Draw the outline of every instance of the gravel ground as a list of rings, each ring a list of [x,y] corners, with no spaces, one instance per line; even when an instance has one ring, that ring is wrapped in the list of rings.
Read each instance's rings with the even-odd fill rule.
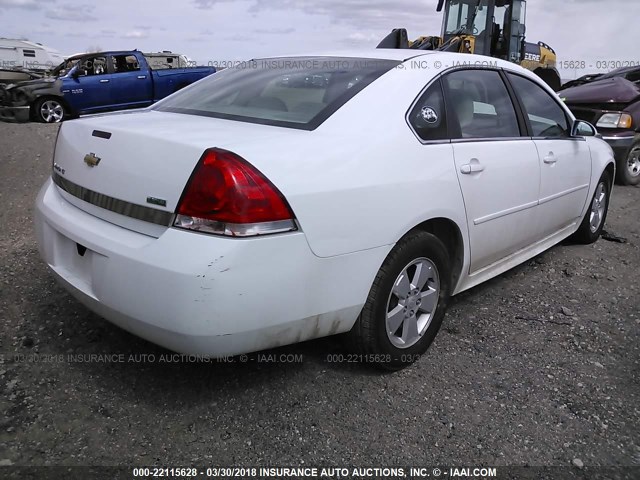
[[[13,125],[0,123],[0,355],[0,465],[289,465],[468,465],[640,466],[640,300],[640,188],[616,187],[606,229],[628,240],[626,244],[602,240],[591,246],[561,245],[503,275],[454,299],[441,331],[427,355],[409,369],[384,375],[361,365],[331,361],[342,350],[334,337],[267,352],[268,357],[253,356],[247,363],[160,363],[159,358],[170,353],[116,328],[83,307],[54,282],[38,255],[32,228],[32,206],[39,187],[48,176],[57,125]],[[123,354],[125,362],[86,361],[90,355]],[[285,354],[302,361],[277,362]]]

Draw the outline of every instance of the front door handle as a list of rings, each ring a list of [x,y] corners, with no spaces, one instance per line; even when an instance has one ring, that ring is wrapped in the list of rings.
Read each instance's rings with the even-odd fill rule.
[[[107,79],[102,79],[101,78],[100,83],[107,83],[110,81]]]
[[[146,79],[146,75],[140,75],[136,77],[138,78],[136,79]]]
[[[468,174],[477,173],[481,172],[485,170],[485,167],[475,158],[471,159],[471,160],[469,164],[462,165],[460,168],[460,172],[463,174]]]
[[[543,158],[544,163],[549,164],[555,164],[557,161],[557,159],[553,152],[549,152],[549,154]]]

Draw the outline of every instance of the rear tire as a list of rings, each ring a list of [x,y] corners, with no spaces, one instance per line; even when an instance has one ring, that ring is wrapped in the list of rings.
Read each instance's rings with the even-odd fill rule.
[[[640,138],[637,138],[632,145],[627,153],[626,157],[622,159],[618,162],[617,177],[618,182],[623,185],[636,185],[640,184]]]
[[[375,279],[362,312],[349,335],[350,342],[362,360],[385,370],[398,370],[413,363],[426,351],[439,331],[450,296],[451,282],[451,268],[447,249],[437,237],[425,232],[415,232],[402,239],[386,258]]]
[[[586,213],[580,226],[572,238],[575,242],[583,244],[591,244],[597,241],[600,236],[605,224],[608,211],[612,180],[608,172],[604,172],[599,181]]]

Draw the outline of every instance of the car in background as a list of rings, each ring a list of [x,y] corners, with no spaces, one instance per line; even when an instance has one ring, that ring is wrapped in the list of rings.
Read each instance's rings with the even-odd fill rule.
[[[568,81],[562,85],[561,90],[566,89],[573,87],[582,85],[596,80],[605,74],[599,73],[594,74],[589,74],[585,75],[573,80]]]
[[[227,69],[161,101],[149,109],[96,116],[62,124],[57,138],[51,174],[36,199],[35,225],[40,254],[57,280],[88,308],[126,330],[178,352],[215,357],[241,354],[347,332],[359,360],[393,370],[411,364],[428,348],[440,328],[449,298],[512,268],[569,237],[583,244],[596,242],[605,223],[615,169],[613,153],[590,124],[577,120],[540,77],[512,63],[492,59],[487,68],[466,66],[466,54],[381,49],[340,56],[299,57],[249,62],[245,68]],[[419,61],[453,66],[445,69],[410,68],[416,56]]]
[[[588,74],[573,80],[568,81],[562,85],[562,90],[570,88],[594,82],[594,81],[617,77],[621,77],[633,82],[640,80],[640,65],[636,66],[627,66],[615,69],[607,73],[600,73]]]
[[[617,180],[624,185],[640,185],[640,131],[640,67],[627,67],[589,79],[583,77],[584,81],[578,85],[557,92],[577,118],[587,121],[595,125],[605,141],[610,144],[615,153],[617,164]]]
[[[70,57],[53,70],[50,76],[39,79],[11,84],[0,91],[0,120],[22,122],[33,120],[48,123],[55,123],[85,114],[115,110],[146,107],[167,96],[215,72],[215,67],[164,68],[160,69],[152,68],[143,53],[136,50],[93,53]],[[158,57],[152,56],[154,63]]]

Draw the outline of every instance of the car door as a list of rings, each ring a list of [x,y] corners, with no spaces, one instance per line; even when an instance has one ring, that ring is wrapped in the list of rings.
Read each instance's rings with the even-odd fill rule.
[[[541,170],[539,209],[541,230],[546,235],[550,235],[571,225],[580,218],[587,198],[591,176],[591,156],[589,146],[583,137],[570,138],[570,123],[568,115],[556,99],[542,87],[532,80],[513,73],[507,73],[507,77],[522,105],[531,134],[538,151]]]
[[[128,55],[114,55],[110,57],[113,70],[111,82],[111,92],[114,105],[141,106],[150,104],[152,97],[152,82],[147,72],[142,70],[135,55],[130,54]]]
[[[69,76],[65,78],[63,89],[64,96],[67,101],[74,111],[81,113],[98,109],[105,105],[111,104],[111,75],[108,70],[107,57],[103,55],[98,55],[81,59]]]
[[[470,240],[470,274],[479,271],[531,244],[537,239],[537,221],[536,214],[539,192],[540,170],[537,150],[532,140],[524,135],[526,131],[523,119],[519,116],[500,72],[486,69],[467,69],[452,72],[444,76],[443,81],[446,98],[456,169],[465,204]]]

